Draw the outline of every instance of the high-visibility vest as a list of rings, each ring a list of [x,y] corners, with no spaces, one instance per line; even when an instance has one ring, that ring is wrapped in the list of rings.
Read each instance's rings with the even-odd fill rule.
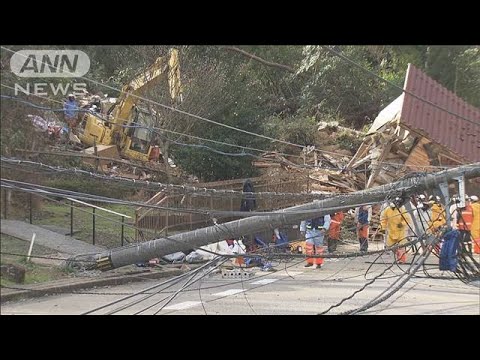
[[[442,226],[445,225],[446,221],[445,215],[445,211],[441,204],[434,203],[431,208],[431,220],[429,223],[429,227],[432,227],[433,229],[437,229]]]
[[[344,218],[344,216],[343,212],[339,212],[332,215],[331,216],[331,224],[341,224]]]
[[[457,229],[459,230],[463,230],[470,231],[472,227],[473,217],[473,210],[471,206],[472,205],[466,205],[465,209],[459,210],[460,213],[457,219]]]

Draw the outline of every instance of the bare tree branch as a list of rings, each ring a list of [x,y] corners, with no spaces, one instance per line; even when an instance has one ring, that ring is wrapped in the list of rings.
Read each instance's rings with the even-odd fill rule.
[[[237,47],[231,46],[223,46],[220,48],[222,48],[240,53],[245,56],[255,60],[267,66],[280,68],[288,71],[295,74],[295,70],[291,67],[287,65],[271,62],[265,60],[257,56],[247,52]]]

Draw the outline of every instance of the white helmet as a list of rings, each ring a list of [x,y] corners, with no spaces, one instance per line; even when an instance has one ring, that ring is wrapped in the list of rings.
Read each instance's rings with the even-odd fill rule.
[[[474,195],[473,194],[470,198],[471,201],[473,202],[477,202],[479,200],[478,196]]]

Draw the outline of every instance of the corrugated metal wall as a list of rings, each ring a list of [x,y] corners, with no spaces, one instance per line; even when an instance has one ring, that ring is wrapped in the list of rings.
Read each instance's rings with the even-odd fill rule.
[[[456,154],[470,162],[480,162],[480,109],[474,107],[463,100],[418,69],[409,63],[404,89],[406,91],[401,114],[401,123],[414,130],[423,130],[430,139],[448,148]],[[407,92],[413,93],[417,96],[474,122],[474,124],[425,102],[413,96]]]

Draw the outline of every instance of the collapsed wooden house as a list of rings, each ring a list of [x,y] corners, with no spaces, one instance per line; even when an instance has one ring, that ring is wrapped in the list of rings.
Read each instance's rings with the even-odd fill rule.
[[[358,150],[345,169],[358,174],[365,169],[366,188],[390,183],[412,172],[430,172],[442,166],[460,165],[480,161],[480,110],[467,103],[414,66],[409,64],[402,94],[379,113]]]

